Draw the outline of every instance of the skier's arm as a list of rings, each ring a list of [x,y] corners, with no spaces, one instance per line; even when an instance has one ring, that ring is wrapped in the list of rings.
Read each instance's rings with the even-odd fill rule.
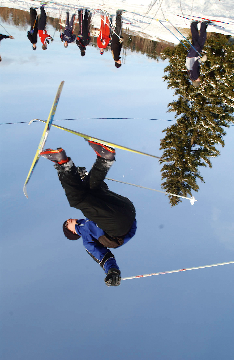
[[[10,36],[6,35],[0,34],[0,41],[3,39],[10,38]]]
[[[108,249],[96,241],[95,241],[89,236],[88,240],[87,238],[83,239],[83,243],[88,253],[104,270],[106,274],[107,274],[109,270],[113,268],[119,270],[119,268],[117,264],[114,256],[109,249]]]

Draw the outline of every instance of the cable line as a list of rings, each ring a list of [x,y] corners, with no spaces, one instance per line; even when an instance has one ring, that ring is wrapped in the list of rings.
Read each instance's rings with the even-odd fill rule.
[[[170,122],[176,120],[168,119],[146,118],[142,117],[144,118],[124,117],[88,117],[86,118],[83,117],[79,118],[70,118],[55,120],[55,122],[58,121],[69,121],[88,120],[141,120],[160,121],[166,121]],[[27,121],[21,121],[19,122],[12,122],[0,123],[0,125],[7,125],[12,124],[10,125],[19,124],[29,124],[29,122]]]

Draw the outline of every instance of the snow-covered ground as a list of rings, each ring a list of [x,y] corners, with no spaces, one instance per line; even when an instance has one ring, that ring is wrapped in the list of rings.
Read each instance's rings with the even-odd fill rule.
[[[196,19],[205,18],[215,20],[216,26],[209,25],[208,31],[217,32],[234,36],[234,0],[154,0],[150,1],[136,0],[109,0],[105,1],[85,0],[60,0],[58,1],[48,1],[46,6],[47,12],[52,17],[65,19],[65,11],[74,12],[83,7],[92,9],[94,27],[100,27],[100,12],[105,11],[113,15],[117,9],[123,9],[127,11],[123,14],[123,26],[131,31],[148,38],[155,40],[163,40],[177,44],[179,42],[177,38],[183,39],[181,35],[177,32],[171,24],[180,28],[189,28],[191,22],[185,18]],[[6,1],[0,0],[0,6],[4,7],[15,8],[28,11],[31,6],[36,7],[40,7],[40,1],[20,0],[10,0]],[[163,24],[169,29],[166,29],[159,21],[163,21]]]

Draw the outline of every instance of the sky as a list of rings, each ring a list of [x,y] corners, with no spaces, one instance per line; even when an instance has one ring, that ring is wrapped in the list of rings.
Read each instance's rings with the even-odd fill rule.
[[[83,218],[80,211],[70,208],[51,162],[45,159],[40,159],[27,187],[29,199],[24,196],[23,187],[44,127],[43,123],[3,125],[7,122],[29,121],[34,118],[47,119],[60,81],[65,81],[55,117],[55,123],[109,141],[158,156],[163,129],[175,122],[173,113],[167,113],[167,105],[175,98],[162,79],[167,62],[150,60],[145,55],[127,52],[125,64],[116,70],[110,52],[101,57],[97,49],[89,46],[85,57],[81,57],[76,45],[64,49],[56,32],[55,41],[44,52],[39,48],[33,52],[24,30],[2,23],[16,39],[1,41],[1,139],[1,170],[0,174],[1,204],[1,360],[39,360],[112,359],[208,360],[233,359],[233,284],[234,264],[229,265],[152,277],[122,281],[121,286],[108,288],[104,283],[105,273],[87,254],[81,241],[70,242],[62,234],[62,224],[66,218]],[[234,261],[233,182],[233,148],[234,126],[227,129],[224,148],[220,148],[221,155],[211,161],[214,167],[200,170],[205,182],[195,196],[198,201],[192,207],[187,199],[172,209],[167,197],[162,194],[112,182],[107,182],[111,190],[129,198],[136,207],[138,229],[136,235],[124,246],[113,251],[123,277],[225,262]],[[112,178],[160,190],[161,186],[160,165],[156,159],[117,149],[115,162],[108,175]],[[96,155],[82,138],[52,127],[45,147],[63,147],[77,166],[85,166],[90,170]],[[98,120],[93,117],[132,117],[127,120]],[[75,121],[61,120],[67,118],[79,119]],[[162,119],[155,122],[151,118]]]

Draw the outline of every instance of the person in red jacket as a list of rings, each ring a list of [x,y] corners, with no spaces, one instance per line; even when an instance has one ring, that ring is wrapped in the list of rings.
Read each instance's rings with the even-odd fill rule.
[[[43,5],[40,7],[41,13],[38,24],[38,34],[42,43],[42,49],[45,50],[47,49],[47,44],[49,44],[49,40],[53,40],[51,36],[49,35],[45,29],[46,25],[46,13]]]
[[[104,51],[104,50],[108,45],[110,41],[110,25],[108,16],[105,16],[105,23],[104,21],[104,17],[102,14],[101,19],[101,24],[99,36],[97,39],[97,44],[100,49],[100,54],[102,55]]]

